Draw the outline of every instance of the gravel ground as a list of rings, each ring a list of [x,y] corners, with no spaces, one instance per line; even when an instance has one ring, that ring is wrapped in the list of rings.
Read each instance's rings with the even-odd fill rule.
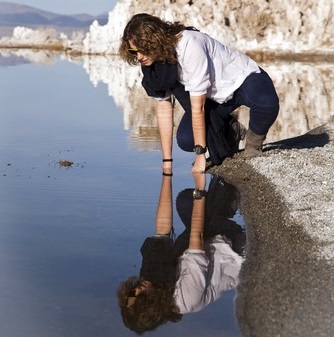
[[[236,315],[243,336],[264,337],[334,336],[334,177],[333,173],[334,163],[334,123],[331,122],[309,132],[305,135],[265,145],[263,155],[250,159],[244,159],[241,152],[226,161],[219,167],[214,168],[211,173],[223,175],[226,180],[236,186],[241,194],[241,211],[247,223],[247,237],[248,241],[246,258],[241,271],[236,300]]]

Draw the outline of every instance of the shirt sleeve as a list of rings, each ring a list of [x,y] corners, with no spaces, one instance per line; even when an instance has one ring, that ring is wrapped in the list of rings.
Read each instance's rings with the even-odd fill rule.
[[[185,90],[189,91],[191,96],[198,96],[205,95],[207,91],[211,84],[210,77],[210,61],[208,55],[207,48],[205,45],[204,40],[199,38],[199,36],[193,35],[186,41],[184,41],[184,45],[182,47],[182,56],[180,57],[179,64],[182,69],[182,81],[185,85]]]
[[[171,96],[169,93],[167,96],[163,97],[155,97],[153,98],[157,101],[169,101],[171,100]]]
[[[200,250],[188,249],[184,253],[179,260],[179,277],[175,288],[174,297],[179,309],[182,314],[201,310],[202,306],[202,300],[205,293],[206,281],[206,275],[209,262],[205,255],[204,251]]]

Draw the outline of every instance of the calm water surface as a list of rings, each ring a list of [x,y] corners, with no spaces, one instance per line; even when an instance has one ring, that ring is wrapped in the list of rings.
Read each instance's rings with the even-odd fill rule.
[[[0,67],[0,98],[1,102],[0,127],[0,337],[66,337],[131,336],[135,334],[123,326],[115,294],[120,283],[130,276],[139,274],[141,263],[140,249],[146,237],[154,234],[156,212],[161,182],[160,151],[142,151],[131,145],[128,131],[124,131],[122,111],[116,107],[103,84],[94,89],[83,68],[70,62],[58,60],[54,65],[23,64],[12,66]],[[236,292],[232,290],[227,292],[217,301],[198,313],[184,315],[180,323],[169,323],[152,332],[150,336],[239,336],[238,328],[233,315],[233,299]],[[173,200],[182,190],[195,187],[189,167],[194,155],[179,151],[175,145],[173,188]],[[174,214],[174,225],[177,236],[185,229],[175,209]],[[58,166],[60,159],[73,161],[72,167],[66,168]],[[237,213],[235,220],[243,224],[242,218]],[[207,186],[211,178],[207,174]]]

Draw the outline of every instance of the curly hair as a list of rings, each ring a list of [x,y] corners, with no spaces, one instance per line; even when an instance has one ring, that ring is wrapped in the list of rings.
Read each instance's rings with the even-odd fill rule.
[[[165,284],[155,285],[149,288],[130,306],[128,304],[129,292],[139,284],[141,280],[139,277],[133,276],[120,285],[117,295],[123,321],[126,327],[139,334],[150,331],[167,322],[178,322],[182,317],[176,304],[173,296],[174,290],[174,285],[170,284]]]
[[[173,64],[177,62],[175,52],[177,43],[181,32],[185,29],[184,25],[178,22],[171,23],[171,22],[161,20],[160,18],[145,13],[141,13],[133,16],[127,24],[124,30],[119,51],[121,58],[131,65],[135,65],[138,63],[136,56],[130,54],[128,50],[130,46],[128,41],[131,41],[143,54],[151,57],[155,60]]]

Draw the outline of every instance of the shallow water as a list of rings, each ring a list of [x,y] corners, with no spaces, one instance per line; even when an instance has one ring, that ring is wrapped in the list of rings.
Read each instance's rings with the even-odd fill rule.
[[[125,131],[123,125],[123,113],[108,94],[106,84],[93,87],[83,67],[58,58],[52,65],[22,64],[0,67],[0,98],[1,102],[0,125],[0,294],[0,336],[30,337],[105,336],[131,336],[135,334],[123,326],[115,295],[120,283],[132,275],[138,275],[141,264],[140,248],[146,237],[154,234],[156,213],[162,176],[160,154],[156,146],[138,147],[133,145],[134,140],[130,138],[131,130]],[[152,332],[151,336],[239,336],[238,326],[234,316],[233,300],[236,292],[230,289],[218,300],[199,312],[185,315],[180,323],[169,323]],[[175,208],[175,200],[180,191],[194,187],[193,177],[190,173],[190,164],[194,155],[181,152],[175,145],[173,182],[174,224],[176,235],[182,233],[184,226]],[[59,166],[60,160],[68,160],[74,163],[68,168]],[[244,226],[242,217],[237,213],[233,219]],[[207,174],[207,187],[212,178]]]

